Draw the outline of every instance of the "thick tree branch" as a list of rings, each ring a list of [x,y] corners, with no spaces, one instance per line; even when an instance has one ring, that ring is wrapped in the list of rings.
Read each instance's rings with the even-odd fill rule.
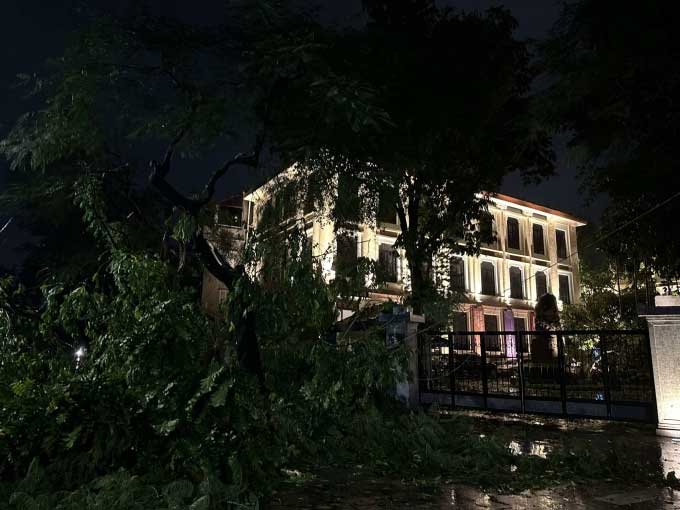
[[[240,153],[229,160],[213,173],[208,181],[200,198],[196,199],[188,198],[175,189],[167,180],[173,155],[176,147],[184,137],[188,129],[186,125],[175,137],[168,146],[163,159],[160,163],[154,160],[150,163],[152,169],[149,179],[150,183],[155,186],[158,190],[173,206],[181,208],[195,216],[211,200],[214,195],[217,182],[229,171],[232,166],[241,164],[254,167],[258,164],[263,139],[262,135],[258,136],[253,151],[246,154]]]
[[[211,200],[214,195],[217,182],[229,171],[232,166],[241,164],[253,167],[256,166],[259,158],[259,148],[255,148],[257,149],[248,154],[239,153],[220,167],[219,169],[212,174],[203,191],[201,198],[193,201],[193,207],[200,208],[206,205]]]
[[[243,273],[242,268],[232,268],[230,265],[213,245],[207,240],[202,232],[198,232],[195,237],[194,242],[194,246],[198,255],[199,259],[205,268],[209,272],[220,281],[224,283],[227,288],[231,288],[235,282]]]

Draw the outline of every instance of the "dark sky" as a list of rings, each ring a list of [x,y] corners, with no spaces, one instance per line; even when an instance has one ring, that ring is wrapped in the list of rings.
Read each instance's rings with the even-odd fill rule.
[[[70,33],[77,28],[82,19],[82,6],[87,5],[125,10],[126,1],[112,2],[108,0],[0,0],[0,137],[4,134],[19,114],[31,106],[13,85],[17,73],[30,73],[39,71],[46,58],[58,56],[62,52]],[[558,171],[556,176],[538,185],[525,187],[517,176],[508,176],[503,185],[503,192],[577,214],[590,220],[596,220],[602,208],[601,204],[587,205],[578,189],[575,169],[566,156],[563,143],[556,143],[558,158]],[[504,5],[510,9],[519,22],[516,37],[539,39],[545,36],[559,14],[559,0],[440,0],[439,5],[449,5],[462,10],[483,10],[494,5]],[[213,2],[202,0],[190,2],[177,0],[151,0],[151,4],[164,14],[198,22],[210,20],[210,9],[227,1]],[[324,20],[344,24],[352,24],[361,18],[360,0],[318,0]],[[9,227],[0,240],[0,265],[13,265],[17,259],[16,247],[27,239],[16,227]],[[243,172],[234,176],[223,192],[236,191],[258,179]],[[182,184],[191,186],[193,177],[196,185],[204,181],[205,176],[195,170],[183,169],[185,178]],[[0,190],[4,186],[8,169],[5,161],[0,160]],[[0,229],[8,216],[0,211]]]

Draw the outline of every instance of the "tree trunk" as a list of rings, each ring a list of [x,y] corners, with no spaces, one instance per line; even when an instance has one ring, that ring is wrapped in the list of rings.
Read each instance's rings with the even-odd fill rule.
[[[409,268],[411,277],[411,303],[415,314],[423,314],[425,287],[426,279],[420,263],[407,255],[407,260],[409,264]]]

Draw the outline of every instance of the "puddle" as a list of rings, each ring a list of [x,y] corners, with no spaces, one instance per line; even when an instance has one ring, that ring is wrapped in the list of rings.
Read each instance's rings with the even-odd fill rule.
[[[523,455],[534,456],[546,459],[548,454],[552,450],[552,446],[546,441],[536,440],[538,441],[522,440],[523,441],[512,440],[508,445],[511,452],[515,455]]]

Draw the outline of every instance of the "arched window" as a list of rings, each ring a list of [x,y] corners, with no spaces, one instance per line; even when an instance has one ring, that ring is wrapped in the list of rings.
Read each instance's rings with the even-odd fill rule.
[[[544,295],[548,293],[547,280],[546,274],[542,271],[538,271],[535,276],[536,294],[537,299]]]
[[[523,286],[522,270],[518,267],[510,267],[509,271],[510,279],[510,297],[517,299],[524,299]]]
[[[486,261],[481,263],[481,279],[482,286],[481,293],[487,295],[496,295],[495,268],[494,264],[490,262]]]

